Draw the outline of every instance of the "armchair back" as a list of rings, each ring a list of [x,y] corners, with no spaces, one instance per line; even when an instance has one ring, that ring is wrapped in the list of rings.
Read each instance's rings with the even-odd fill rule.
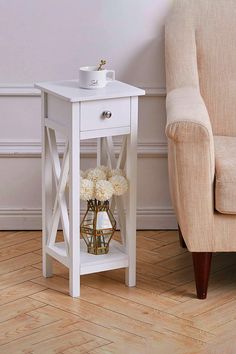
[[[192,86],[199,89],[206,105],[210,118],[214,135],[225,135],[236,136],[236,0],[175,0],[172,12],[168,19],[166,26],[166,65],[167,87],[168,92],[176,88]]]

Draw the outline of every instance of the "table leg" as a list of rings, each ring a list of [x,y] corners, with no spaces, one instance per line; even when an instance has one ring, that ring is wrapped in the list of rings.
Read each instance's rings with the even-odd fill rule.
[[[73,297],[80,297],[80,118],[79,113],[80,115],[79,103],[75,103],[72,107],[71,121],[69,143],[69,150],[70,162],[69,173],[70,177],[69,188],[69,255],[70,262],[69,263],[69,279],[70,295]]]
[[[47,254],[45,249],[50,235],[50,224],[52,216],[53,203],[52,188],[52,165],[50,157],[50,153],[49,144],[47,133],[47,129],[44,121],[47,116],[47,94],[42,93],[42,106],[41,110],[42,118],[42,260],[43,276],[48,277],[52,276],[52,257]]]
[[[126,270],[126,285],[131,287],[136,285],[136,200],[137,178],[137,139],[138,117],[138,97],[131,97],[131,131],[129,136],[128,134],[127,145],[127,151],[126,170],[127,176],[129,183],[129,188],[127,198],[126,221],[126,251],[129,257],[129,266]]]
[[[98,138],[97,141],[97,166],[104,165],[108,164],[107,163],[107,158],[105,142],[105,138]]]

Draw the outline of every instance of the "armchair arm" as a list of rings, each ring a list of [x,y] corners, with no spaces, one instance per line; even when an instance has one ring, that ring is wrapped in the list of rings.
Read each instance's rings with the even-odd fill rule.
[[[183,87],[170,91],[167,96],[166,106],[167,112],[167,117],[166,134],[168,138],[176,142],[196,143],[208,142],[210,159],[210,167],[212,178],[214,178],[215,168],[214,143],[212,129],[210,119],[203,99],[198,89],[193,87]]]
[[[182,87],[171,91],[167,94],[167,119],[166,134],[168,138],[168,156],[170,187],[173,204],[175,209],[178,222],[180,226],[186,243],[190,251],[207,251],[213,247],[212,227],[213,223],[214,203],[213,187],[215,166],[213,134],[209,117],[207,110],[198,88],[190,87]]]
[[[167,110],[167,120],[166,133],[169,138],[178,141],[190,141],[198,139],[203,140],[213,141],[213,136],[211,124],[207,110],[198,88],[190,87],[180,87],[182,88],[175,89],[169,92],[167,96],[166,106]]]

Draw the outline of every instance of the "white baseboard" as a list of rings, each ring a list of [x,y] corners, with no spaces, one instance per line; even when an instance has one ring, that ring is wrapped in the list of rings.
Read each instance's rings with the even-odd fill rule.
[[[145,208],[141,209],[137,209],[137,228],[140,229],[160,229],[177,229],[177,224],[175,214],[172,208]]]
[[[41,230],[41,209],[6,209],[0,208],[0,230]],[[141,208],[137,210],[137,229],[176,229],[177,227],[175,216],[173,210],[170,208],[161,209],[161,208]],[[85,213],[82,210],[81,214]]]
[[[41,209],[27,209],[29,210],[21,209],[5,209],[1,208],[0,211],[0,230],[40,230],[42,225],[41,218]]]

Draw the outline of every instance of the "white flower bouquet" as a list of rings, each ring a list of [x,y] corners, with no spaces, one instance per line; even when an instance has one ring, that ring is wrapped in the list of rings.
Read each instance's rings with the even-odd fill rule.
[[[86,243],[88,252],[95,255],[106,254],[109,250],[109,243],[116,229],[116,222],[109,207],[109,200],[113,195],[120,196],[124,194],[128,189],[128,183],[123,170],[117,169],[110,169],[105,166],[100,166],[80,173],[80,199],[87,201],[87,209],[80,226],[81,235]]]
[[[125,176],[125,172],[120,169],[110,169],[106,166],[99,166],[95,168],[84,171],[86,172],[81,171],[81,175],[80,198],[86,201],[92,200],[96,200],[102,202],[109,200],[113,195],[120,196],[124,194],[128,189],[128,182]]]

